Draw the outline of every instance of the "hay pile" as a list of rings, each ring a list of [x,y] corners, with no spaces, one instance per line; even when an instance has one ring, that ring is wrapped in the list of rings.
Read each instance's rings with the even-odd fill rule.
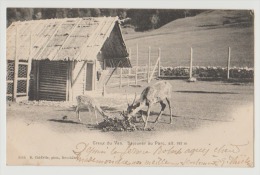
[[[114,131],[118,132],[127,131],[125,132],[130,132],[138,130],[140,131],[144,131],[143,126],[143,124],[136,125],[136,118],[132,118],[130,121],[124,118],[123,119],[119,119],[115,117],[116,118],[111,118],[107,119],[102,122],[99,123],[96,127],[96,128],[100,129],[104,132]],[[153,126],[152,128],[146,128],[145,131],[150,131],[154,130]],[[130,124],[131,122],[131,126]]]
[[[130,121],[129,121],[125,119],[119,119],[115,117],[116,118],[109,118],[105,120],[104,121],[99,123],[96,127],[100,129],[105,132],[110,131],[134,131],[135,129],[135,127],[130,125]]]

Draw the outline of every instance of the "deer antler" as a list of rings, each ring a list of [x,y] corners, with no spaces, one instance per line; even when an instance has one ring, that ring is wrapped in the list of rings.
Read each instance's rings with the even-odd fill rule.
[[[128,94],[127,94],[125,89],[126,97],[127,105],[130,106],[128,99]]]
[[[133,101],[132,104],[133,105],[134,105],[136,98],[137,95],[135,91],[135,96]]]
[[[128,106],[130,106],[130,104],[128,100],[128,94],[126,93],[126,100],[127,100],[127,104],[128,104]],[[135,103],[136,97],[138,95],[135,93],[135,96],[133,101],[131,105],[133,105]],[[126,91],[125,91],[126,92]]]

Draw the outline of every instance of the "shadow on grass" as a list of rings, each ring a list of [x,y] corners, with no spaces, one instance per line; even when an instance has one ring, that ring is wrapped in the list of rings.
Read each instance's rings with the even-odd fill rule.
[[[71,107],[67,109],[65,109],[59,110],[61,109],[55,111],[62,111],[75,112],[76,107]]]
[[[185,93],[191,93],[206,94],[237,94],[239,93],[231,92],[221,92],[207,91],[176,91],[174,92]]]
[[[119,111],[120,110],[114,107],[106,106],[101,106],[102,110],[106,111],[115,112]]]
[[[76,124],[82,124],[82,123],[71,121],[73,120],[69,120],[55,119],[49,119],[48,121],[54,122],[63,123]]]
[[[105,106],[101,106],[101,109],[105,111],[116,112],[117,112],[119,111],[120,110],[114,107]],[[62,111],[75,112],[76,111],[76,107],[71,107],[67,109],[61,109],[63,110],[60,109],[55,111]],[[88,111],[90,110],[86,108],[82,108],[81,107],[80,112],[86,111],[90,112],[92,111]]]

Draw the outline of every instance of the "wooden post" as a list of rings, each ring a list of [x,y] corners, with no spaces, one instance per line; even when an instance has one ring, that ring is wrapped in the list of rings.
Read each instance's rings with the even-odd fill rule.
[[[139,60],[139,58],[138,51],[139,53],[138,49],[139,51],[138,45],[137,43],[136,50],[136,67],[138,67],[139,62],[138,64]]]
[[[94,71],[93,78],[94,84],[94,88],[93,88],[95,92],[97,89],[97,62],[95,59],[94,64]]]
[[[68,68],[67,83],[67,97],[66,101],[70,101],[74,100],[72,98],[72,62],[70,61],[68,61],[67,70]]]
[[[70,101],[74,101],[74,94],[73,90],[74,86],[73,88],[74,83],[73,85],[74,72],[73,71],[75,67],[75,61],[72,61],[71,64],[71,72],[70,77],[71,75],[71,79],[70,82],[71,80],[70,84],[71,82],[70,89],[71,87],[70,94]]]
[[[146,74],[147,78],[147,83],[149,80],[148,67],[147,63],[145,67],[146,72],[147,76]]]
[[[130,61],[132,56],[131,53],[131,48],[129,48],[129,59]]]
[[[150,83],[149,79],[150,69],[150,58],[151,60],[150,56],[151,52],[150,54],[151,50],[151,48],[149,45],[148,54],[148,63],[147,76],[147,82]]]
[[[67,64],[67,76],[66,85],[67,83],[66,90],[66,101],[68,101],[69,97],[69,61]]]
[[[161,60],[161,48],[159,48],[158,51],[159,62],[158,65],[158,77],[160,77],[160,72],[161,62],[160,64]]]
[[[118,87],[122,88],[122,68],[120,68],[120,86]]]
[[[103,87],[102,96],[105,96],[106,94],[106,87],[105,83],[103,83]]]
[[[106,59],[104,59],[103,62],[103,69],[106,70]]]
[[[26,88],[26,92],[27,100],[29,100],[29,93],[30,79],[31,66],[32,62],[32,52],[31,54],[32,50],[32,36],[30,31],[30,42],[29,55],[27,69],[27,79]]]
[[[129,81],[130,69],[128,68],[127,81],[127,86],[129,86]]]
[[[33,75],[33,95],[32,93],[33,97],[33,100],[37,100],[37,61],[32,61],[32,67],[34,68],[32,73]]]
[[[135,67],[135,85],[137,85],[137,75],[138,67]]]
[[[129,86],[129,78],[130,72],[130,68],[128,68],[127,82],[127,86]],[[129,59],[130,61],[132,57],[131,52],[131,48],[129,48]]]
[[[13,101],[16,101],[17,95],[17,86],[18,80],[17,82],[18,76],[19,67],[18,63],[19,59],[18,61],[18,53],[19,55],[18,50],[18,26],[16,26],[16,36],[15,40],[16,38],[15,43],[15,57],[14,64],[15,62],[14,69],[14,74],[13,89]]]
[[[228,54],[227,67],[227,79],[229,79],[229,75],[230,65],[231,51],[231,49],[229,46],[228,50]]]
[[[189,78],[192,78],[192,66],[193,54],[193,50],[191,46],[190,55],[190,67]]]
[[[39,62],[37,59],[36,64],[36,100],[39,100],[39,68],[40,70],[39,66]]]
[[[80,70],[76,77],[73,81],[73,87],[76,82],[79,76],[79,73],[80,75],[82,70],[83,72],[83,77],[85,78],[81,79],[83,85],[82,94],[85,94],[86,84],[86,73],[87,69],[86,71],[87,67],[87,61],[84,61],[83,65]]]

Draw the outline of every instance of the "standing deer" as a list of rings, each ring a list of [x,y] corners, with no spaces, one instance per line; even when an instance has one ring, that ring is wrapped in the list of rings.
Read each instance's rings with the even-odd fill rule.
[[[161,110],[158,116],[155,121],[155,123],[156,123],[163,113],[166,106],[164,100],[166,100],[168,104],[170,112],[170,124],[172,124],[172,116],[171,101],[170,103],[171,97],[172,85],[169,83],[165,81],[161,81],[145,88],[142,92],[140,96],[139,100],[135,101],[136,99],[136,94],[134,100],[131,106],[128,102],[127,114],[126,118],[129,120],[138,112],[146,106],[148,107],[146,120],[143,119],[145,123],[144,125],[144,129],[146,128],[147,124],[150,114],[150,110],[153,104],[157,103],[159,102],[161,106]]]
[[[107,114],[101,109],[99,104],[96,100],[91,97],[87,95],[80,95],[76,97],[77,102],[77,106],[75,112],[76,110],[76,114],[80,122],[81,120],[80,115],[80,111],[86,109],[88,109],[88,111],[92,111],[92,112],[94,111],[95,116],[96,120],[96,124],[98,124],[97,116],[97,112],[95,111],[98,111],[103,117],[107,119],[108,118],[108,114]]]

